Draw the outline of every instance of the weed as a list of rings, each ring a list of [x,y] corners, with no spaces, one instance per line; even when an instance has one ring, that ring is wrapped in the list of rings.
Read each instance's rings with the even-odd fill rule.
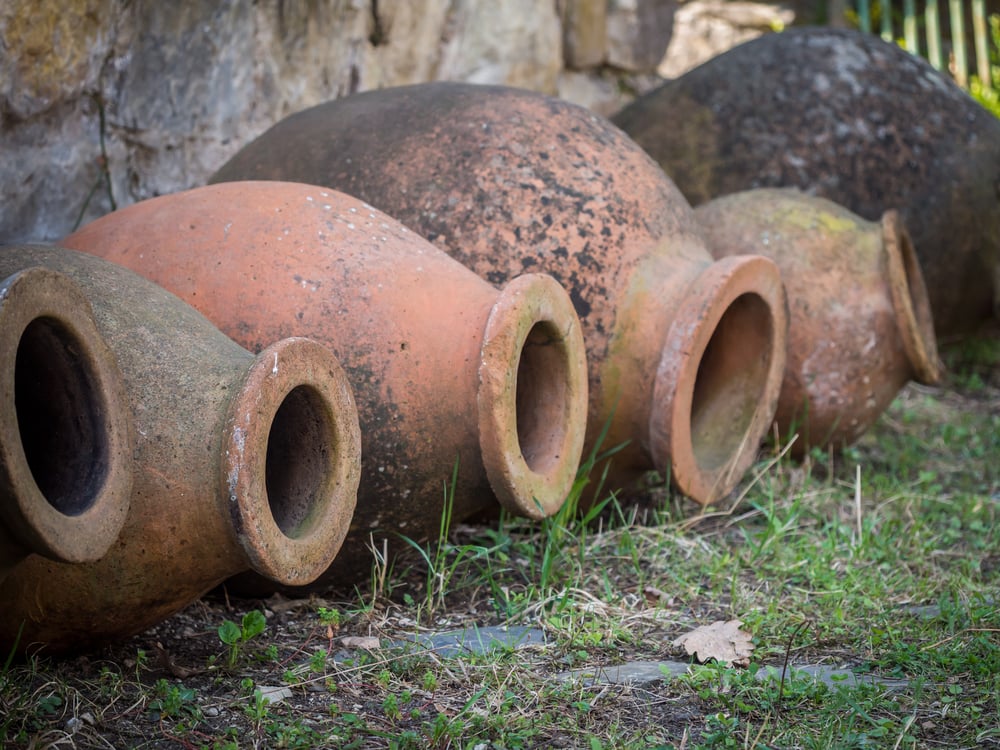
[[[325,626],[333,628],[335,630],[339,629],[342,622],[342,615],[339,609],[333,608],[319,607],[317,611],[321,624]]]
[[[422,606],[428,617],[444,608],[446,595],[454,589],[453,583],[462,565],[490,555],[492,550],[480,545],[472,544],[456,546],[449,543],[455,495],[458,479],[459,463],[456,459],[449,482],[443,487],[443,504],[438,535],[432,548],[422,546],[409,537],[404,536],[400,537],[419,554],[427,567],[427,576],[425,586],[425,596]]]
[[[988,19],[989,23],[991,40],[989,45],[990,55],[990,72],[991,84],[988,88],[977,76],[971,76],[969,90],[971,95],[995,116],[1000,117],[1000,75],[1000,24],[1000,14],[991,14]]]
[[[154,686],[154,693],[157,697],[149,704],[149,708],[160,718],[172,718],[177,719],[185,717],[200,719],[200,710],[196,701],[196,690],[178,685],[171,685],[166,679],[160,678]]]
[[[263,613],[258,610],[253,610],[244,614],[239,625],[230,620],[224,620],[217,630],[219,639],[228,646],[228,653],[227,664],[230,669],[235,667],[239,659],[243,646],[266,630],[266,621]]]

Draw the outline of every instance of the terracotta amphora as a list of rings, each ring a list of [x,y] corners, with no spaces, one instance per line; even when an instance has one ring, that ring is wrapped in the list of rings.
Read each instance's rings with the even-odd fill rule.
[[[920,268],[909,236],[896,211],[887,212],[880,222],[868,222],[836,203],[791,189],[756,189],[719,197],[694,209],[710,249],[718,258],[737,253],[757,253],[771,257],[780,267],[789,298],[790,314],[787,363],[776,419],[784,440],[796,432],[800,437],[792,448],[800,454],[813,446],[842,446],[856,440],[882,414],[902,386],[912,379],[927,384],[937,383],[941,376],[931,309]]]
[[[90,562],[104,555],[118,535],[125,521],[132,484],[133,441],[130,412],[117,362],[99,332],[86,296],[67,276],[42,268],[27,268],[0,280],[0,581],[22,559],[32,553],[69,563]]]
[[[612,459],[607,489],[623,487],[654,468],[669,478],[678,489],[701,503],[711,503],[731,491],[756,456],[759,441],[771,423],[783,370],[786,319],[785,304],[777,270],[766,258],[741,258],[713,264],[698,235],[687,202],[657,166],[617,128],[583,108],[546,96],[512,88],[454,83],[433,83],[368,92],[327,103],[286,118],[238,153],[212,179],[295,179],[333,186],[377,205],[495,284],[528,270],[551,273],[568,289],[584,328],[589,363],[590,395],[587,453],[608,427],[601,451],[625,445]]]
[[[496,507],[497,501],[516,514],[538,519],[553,513],[565,502],[579,465],[586,422],[587,385],[585,355],[579,322],[566,292],[549,276],[526,273],[497,290],[392,218],[353,197],[325,188],[293,183],[251,182],[210,186],[144,201],[99,219],[63,240],[68,246],[96,253],[140,272],[190,302],[236,340],[254,351],[282,335],[308,335],[330,347],[349,374],[358,404],[362,435],[362,479],[351,533],[335,565],[320,582],[352,583],[351,576],[371,574],[371,538],[381,552],[384,538],[390,551],[409,548],[399,535],[418,541],[438,535],[446,495],[453,496],[450,515],[454,522]],[[457,483],[449,482],[457,462]]]
[[[95,325],[117,361],[134,426],[133,484],[128,512],[121,532],[104,556],[92,563],[64,564],[33,555],[21,562],[0,584],[0,648],[5,654],[18,639],[21,650],[69,651],[89,648],[133,634],[165,618],[232,575],[248,570],[285,584],[307,584],[329,566],[348,527],[355,502],[360,463],[357,414],[350,388],[334,356],[321,344],[302,338],[278,340],[255,357],[226,337],[197,312],[170,293],[126,269],[93,256],[60,248],[36,246],[0,246],[0,277],[38,266],[65,275],[84,293],[92,308]]]
[[[872,34],[833,28],[801,28],[763,36],[740,45],[648,93],[611,118],[662,166],[694,206],[724,194],[761,187],[795,187],[831,200],[870,221],[878,221],[885,211],[898,209],[912,239],[925,279],[939,338],[955,338],[977,327],[996,312],[1000,274],[1000,121],[926,61]]]

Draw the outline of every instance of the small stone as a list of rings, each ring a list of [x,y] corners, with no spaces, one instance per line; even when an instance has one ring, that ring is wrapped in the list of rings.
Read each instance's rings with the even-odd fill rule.
[[[80,718],[74,716],[67,720],[65,727],[66,732],[70,734],[75,734],[78,730],[82,728],[83,724]]]
[[[213,706],[209,706],[204,709],[202,713],[209,718],[214,718],[219,716],[220,712],[218,708]]]
[[[348,648],[371,650],[377,650],[381,645],[380,641],[377,637],[363,636],[346,636],[340,639],[340,643],[344,646]]]
[[[294,695],[289,688],[281,686],[260,686],[258,689],[264,702],[270,704],[276,704],[281,702],[286,699],[290,698]]]

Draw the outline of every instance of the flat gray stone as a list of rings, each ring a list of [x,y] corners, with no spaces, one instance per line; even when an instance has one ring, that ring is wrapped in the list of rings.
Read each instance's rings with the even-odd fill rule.
[[[616,665],[575,669],[557,674],[556,678],[565,681],[578,681],[586,685],[603,684],[627,684],[642,685],[669,680],[686,672],[689,666],[688,662],[668,661],[635,661]]]
[[[909,685],[909,680],[888,678],[872,674],[859,674],[848,668],[839,668],[822,665],[789,666],[787,679],[791,676],[800,676],[804,673],[810,676],[815,680],[833,688],[840,686],[852,687],[863,684],[877,685],[886,689],[896,691],[906,689]],[[780,682],[781,669],[769,666],[758,671],[757,676],[759,680],[773,679]]]
[[[267,704],[277,704],[293,696],[293,692],[290,688],[283,686],[260,686],[257,688],[263,701]]]
[[[544,634],[540,629],[523,626],[491,626],[480,628],[467,628],[459,630],[427,634],[414,634],[405,640],[394,642],[393,646],[411,646],[415,644],[443,656],[456,656],[466,654],[476,654],[481,655],[500,650],[515,650],[531,646],[543,645],[545,641]]]
[[[605,684],[619,685],[623,684],[644,685],[670,680],[687,672],[690,666],[689,662],[669,661],[635,661],[617,665],[576,669],[557,674],[555,678],[565,681],[579,681],[586,685]],[[806,675],[832,688],[842,685],[852,687],[862,684],[873,684],[893,691],[906,689],[910,684],[907,680],[887,678],[869,674],[859,674],[847,668],[838,668],[821,665],[789,666],[786,680],[793,676],[799,677]],[[768,666],[760,669],[755,675],[759,681],[767,680],[780,681],[781,671],[779,667]]]

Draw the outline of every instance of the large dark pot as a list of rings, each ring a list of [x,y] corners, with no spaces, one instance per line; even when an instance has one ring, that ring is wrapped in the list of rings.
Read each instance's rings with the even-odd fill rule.
[[[760,187],[796,187],[836,202],[868,220],[877,221],[887,210],[898,209],[911,237],[925,277],[938,335],[947,338],[973,329],[997,310],[1000,269],[1000,121],[925,61],[873,35],[842,29],[804,28],[766,35],[734,48],[641,97],[611,118],[657,160],[694,206],[724,194]]]
[[[132,484],[133,438],[131,416],[118,364],[99,331],[86,295],[67,276],[42,268],[27,268],[0,280],[0,581],[22,559],[32,553],[69,563],[94,561],[104,555],[117,537],[125,521]]]
[[[249,182],[209,186],[145,201],[105,216],[64,239],[64,243],[128,266],[184,298],[240,343],[254,350],[284,335],[308,335],[330,347],[349,373],[357,400],[362,431],[362,479],[351,533],[333,568],[321,581],[347,582],[358,573],[371,574],[370,536],[396,532],[420,541],[438,535],[446,493],[453,494],[453,522],[501,505],[518,514],[538,519],[558,511],[571,490],[580,459],[586,422],[587,382],[581,327],[566,292],[548,275],[525,274],[496,289],[390,217],[355,198],[324,188],[295,183]],[[446,487],[458,461],[457,484]],[[408,548],[394,533],[390,545]]]
[[[356,410],[348,383],[334,356],[324,347],[307,339],[283,339],[254,356],[223,335],[201,315],[170,293],[126,269],[82,252],[38,246],[0,247],[0,277],[38,266],[66,275],[85,294],[92,307],[96,326],[119,364],[135,429],[134,480],[129,510],[119,537],[98,562],[63,565],[35,555],[21,562],[0,585],[0,652],[11,648],[23,623],[20,647],[28,650],[45,643],[50,651],[79,650],[131,635],[165,618],[232,575],[249,570],[283,584],[307,584],[329,566],[347,530],[355,503],[359,471],[359,436]]]
[[[940,380],[942,367],[938,358],[931,311],[922,275],[910,239],[896,212],[887,212],[880,222],[868,222],[835,203],[791,189],[757,189],[721,196],[694,209],[709,247],[718,258],[734,253],[760,253],[776,261],[789,294],[790,312],[787,365],[775,418],[784,438],[797,432],[799,439],[793,449],[800,454],[810,447],[842,447],[858,439],[876,420],[910,379],[933,385]]]
[[[783,370],[786,323],[785,301],[776,267],[763,257],[734,258],[714,264],[702,243],[685,199],[652,161],[614,126],[583,108],[550,97],[510,88],[452,83],[435,83],[369,92],[324,104],[286,118],[247,146],[212,178],[217,182],[239,179],[293,179],[329,185],[380,207],[494,284],[529,270],[550,273],[567,287],[583,325],[590,367],[589,451],[607,426],[606,448],[627,444],[613,459],[610,480],[618,488],[654,468],[670,478],[678,489],[702,503],[711,503],[731,491],[755,457],[759,443],[771,423]]]

